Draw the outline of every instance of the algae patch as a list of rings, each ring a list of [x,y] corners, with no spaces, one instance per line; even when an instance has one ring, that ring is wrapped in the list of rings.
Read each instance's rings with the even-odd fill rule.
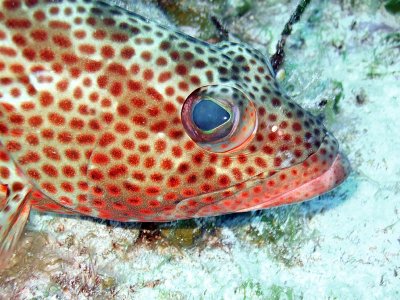
[[[307,222],[298,205],[288,207],[273,209],[264,211],[258,216],[254,217],[252,223],[247,226],[241,227],[237,234],[239,239],[245,242],[267,250],[272,259],[283,264],[287,267],[302,266],[303,262],[300,256],[301,250],[305,244],[315,239],[316,235],[316,231],[309,231],[307,228]]]
[[[159,0],[157,1],[152,1],[160,6],[173,21],[180,26],[186,27],[197,32],[197,36],[202,39],[209,40],[215,38],[217,29],[213,24],[211,17],[221,18],[225,22],[230,23],[236,19],[241,17],[250,12],[254,7],[254,0],[232,0],[228,1],[222,0],[212,0],[208,1],[204,0],[200,1],[189,0],[177,1]]]
[[[222,11],[221,6],[221,1],[213,1],[206,3],[202,1],[196,5],[192,0],[180,1],[172,1],[162,0],[160,1],[156,1],[165,12],[180,26],[195,28],[201,38],[206,39],[210,38],[215,31],[215,29],[210,19],[211,15],[220,15]]]
[[[249,280],[244,281],[240,286],[235,289],[235,295],[241,296],[241,299],[247,300],[248,299],[257,299],[280,300],[288,300],[303,299],[303,294],[295,292],[294,288],[274,284],[268,287],[265,286],[259,282],[255,281],[251,279],[247,279]]]
[[[202,231],[198,224],[193,220],[185,220],[176,222],[175,226],[161,227],[160,232],[161,230],[161,236],[165,238],[168,242],[175,246],[180,247],[189,247],[194,245],[196,240],[201,236]]]
[[[240,294],[243,298],[241,299],[252,299],[256,298],[259,299],[263,299],[260,297],[264,297],[265,295],[263,291],[262,286],[259,282],[255,282],[252,280],[248,280],[244,282],[239,286],[239,287],[235,289],[235,294]]]
[[[268,299],[271,300],[280,300],[285,299],[290,300],[299,299],[303,299],[303,295],[296,295],[293,288],[291,287],[285,287],[277,285],[272,285],[269,289]]]
[[[332,123],[336,120],[336,116],[339,112],[339,105],[340,101],[344,98],[344,90],[342,82],[334,80],[327,86],[327,96],[321,99],[318,105],[325,120],[328,124]]]
[[[389,0],[385,2],[384,6],[387,11],[393,14],[397,14],[400,13],[400,0]]]

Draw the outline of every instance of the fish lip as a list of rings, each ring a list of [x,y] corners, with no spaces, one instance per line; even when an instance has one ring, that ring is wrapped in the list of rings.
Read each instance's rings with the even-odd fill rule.
[[[319,176],[293,189],[279,195],[271,199],[265,200],[267,201],[256,206],[250,207],[236,211],[239,212],[243,212],[257,210],[303,202],[324,194],[332,190],[341,184],[347,178],[351,171],[351,166],[346,156],[342,153],[338,152],[329,168]],[[305,193],[308,191],[315,191],[308,197],[301,198],[293,201],[284,201],[294,194]]]
[[[352,171],[352,168],[350,163],[346,155],[341,152],[339,152],[336,158],[334,164],[336,161],[337,160],[341,160],[338,162],[340,162],[343,169],[344,175],[343,174],[343,179],[339,184],[345,180],[347,180],[346,179]]]
[[[313,180],[308,183],[312,183],[315,179],[320,181],[325,179],[326,183],[329,188],[325,190],[322,194],[326,193],[340,185],[343,181],[344,182],[351,172],[352,171],[351,166],[347,157],[342,152],[338,152],[338,153],[330,167],[323,173],[319,176]]]

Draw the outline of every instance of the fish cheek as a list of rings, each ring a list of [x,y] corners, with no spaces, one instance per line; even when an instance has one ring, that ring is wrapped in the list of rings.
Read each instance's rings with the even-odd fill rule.
[[[316,120],[316,118],[304,110],[299,106],[293,103],[286,98],[275,96],[267,99],[264,103],[257,103],[257,110],[259,121],[259,125],[255,137],[248,150],[266,161],[271,170],[279,170],[287,168],[305,161],[308,157],[317,151],[320,147],[326,131],[322,124]]]

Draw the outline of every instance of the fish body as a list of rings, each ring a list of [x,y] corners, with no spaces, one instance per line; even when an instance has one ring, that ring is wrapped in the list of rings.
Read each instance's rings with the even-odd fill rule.
[[[0,252],[6,253],[15,244],[31,208],[59,213],[87,215],[104,219],[124,221],[166,221],[261,209],[306,200],[329,190],[344,180],[348,171],[347,163],[338,151],[338,143],[319,120],[296,104],[280,91],[268,59],[258,51],[244,44],[228,42],[209,44],[117,7],[98,1],[2,0],[0,12],[0,182]]]

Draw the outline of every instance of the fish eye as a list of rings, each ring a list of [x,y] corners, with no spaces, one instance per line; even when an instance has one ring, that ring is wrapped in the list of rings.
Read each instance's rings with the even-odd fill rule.
[[[257,122],[257,117],[253,103],[248,98],[245,94],[238,89],[233,87],[216,85],[199,88],[190,94],[183,105],[182,110],[182,122],[185,129],[190,138],[196,142],[199,146],[211,152],[225,152],[234,150],[247,144],[251,139],[256,128]]]
[[[212,98],[208,99],[204,98],[198,101],[194,106],[192,112],[192,119],[197,128],[205,134],[213,134],[216,130],[220,131],[220,135],[224,136],[229,133],[232,126],[231,117],[232,113],[230,107],[224,107]],[[230,123],[227,127],[225,123]],[[220,129],[224,128],[224,130]],[[223,133],[226,132],[226,134]]]

